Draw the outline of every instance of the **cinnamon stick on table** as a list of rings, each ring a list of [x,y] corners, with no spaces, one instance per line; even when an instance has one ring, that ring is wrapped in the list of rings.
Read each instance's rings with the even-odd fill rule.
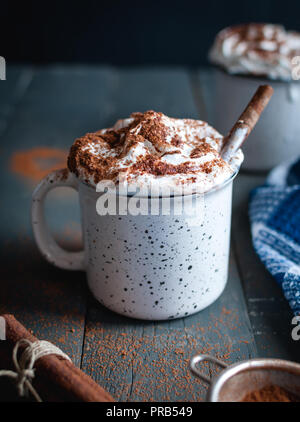
[[[273,88],[269,85],[261,85],[257,90],[247,106],[239,118],[230,131],[228,135],[224,138],[222,152],[221,150],[221,155],[224,160],[228,162],[232,158],[236,152],[242,145],[247,138],[258,121],[262,112],[269,102],[274,92]]]
[[[35,364],[35,377],[32,382],[41,397],[43,401],[62,401],[103,402],[110,402],[114,401],[111,395],[78,368],[72,363],[56,355],[48,355],[37,360]],[[1,316],[6,320],[6,340],[1,342],[0,353],[5,359],[1,359],[0,366],[5,361],[11,360],[12,352],[14,346],[19,339],[27,339],[32,342],[38,341],[32,334],[10,314],[5,314]],[[4,370],[9,368],[0,368]]]

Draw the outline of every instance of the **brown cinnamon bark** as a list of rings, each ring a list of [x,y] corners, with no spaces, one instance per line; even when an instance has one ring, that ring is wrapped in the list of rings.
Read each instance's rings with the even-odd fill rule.
[[[96,383],[88,376],[70,362],[62,358],[55,355],[50,355],[38,359],[35,365],[35,376],[33,384],[43,401],[71,401],[94,402],[110,402],[114,401],[111,395]],[[27,339],[33,342],[37,340],[26,328],[15,319],[13,315],[7,314],[2,315],[6,321],[6,340],[2,342],[0,353],[4,358],[2,362],[7,361],[7,355],[8,353],[11,361],[12,351],[14,346],[17,341],[21,339]]]
[[[257,90],[247,106],[229,133],[224,139],[221,154],[225,161],[229,161],[234,154],[242,145],[249,135],[259,119],[262,112],[269,102],[274,92],[273,88],[269,85],[261,85]]]

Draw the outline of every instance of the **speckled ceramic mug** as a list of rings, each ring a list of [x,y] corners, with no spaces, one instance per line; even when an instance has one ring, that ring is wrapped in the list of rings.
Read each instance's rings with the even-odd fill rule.
[[[189,315],[204,309],[216,300],[223,291],[227,281],[231,217],[232,182],[236,174],[220,186],[202,195],[185,195],[185,206],[181,215],[174,215],[176,197],[170,197],[170,215],[165,215],[161,212],[156,215],[99,215],[96,210],[96,205],[99,195],[96,190],[78,180],[74,175],[65,170],[52,173],[42,181],[33,193],[32,214],[33,230],[38,247],[47,260],[60,268],[86,271],[88,284],[94,296],[99,302],[115,312],[131,317],[152,320],[160,320],[177,318]],[[84,252],[69,252],[58,246],[47,229],[44,214],[43,203],[48,191],[59,186],[68,186],[79,191],[84,243]],[[193,201],[202,201],[202,212],[194,218],[193,223],[187,210]],[[149,197],[149,210],[151,206]]]

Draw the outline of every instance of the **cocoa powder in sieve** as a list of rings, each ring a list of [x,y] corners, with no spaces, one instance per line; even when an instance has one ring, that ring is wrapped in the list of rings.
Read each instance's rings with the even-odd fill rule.
[[[259,389],[253,391],[249,393],[243,398],[242,402],[300,402],[300,397],[290,392],[279,386],[275,385],[269,385]]]

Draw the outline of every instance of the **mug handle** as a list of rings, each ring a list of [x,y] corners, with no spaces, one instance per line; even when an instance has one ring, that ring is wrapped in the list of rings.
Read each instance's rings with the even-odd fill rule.
[[[201,355],[201,354],[195,356],[191,358],[190,363],[190,368],[193,373],[208,384],[211,384],[211,379],[205,375],[198,369],[197,364],[201,362],[207,361],[216,365],[222,368],[226,368],[228,366],[224,362],[219,360],[213,356],[209,355]]]
[[[71,173],[68,169],[61,169],[51,173],[41,181],[34,191],[32,197],[32,210],[31,208],[32,225],[34,236],[39,249],[47,261],[62,269],[75,270],[85,270],[84,250],[77,252],[70,252],[60,247],[54,239],[50,232],[46,223],[44,205],[45,198],[50,190],[61,186],[73,188],[78,192],[78,180],[75,175]]]

